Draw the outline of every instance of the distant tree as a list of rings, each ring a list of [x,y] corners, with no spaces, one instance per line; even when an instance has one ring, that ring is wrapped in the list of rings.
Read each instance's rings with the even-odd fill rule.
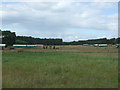
[[[16,39],[15,44],[28,44],[26,41],[18,40],[17,41]]]
[[[7,44],[5,45],[10,46],[14,44],[16,39],[16,35],[15,32],[7,31],[2,31],[2,43]]]
[[[118,41],[114,38],[112,38],[108,40],[109,44],[116,44],[117,42]]]
[[[116,43],[119,44],[120,44],[120,37],[116,39]]]
[[[44,39],[31,37],[25,36],[17,36],[16,40],[24,41],[29,44],[38,44],[51,45],[62,45],[63,41],[62,43],[62,39],[56,38],[57,39],[50,38],[46,39],[48,38],[42,38]]]
[[[91,44],[120,44],[120,37],[118,38],[113,38],[109,39],[105,38],[96,39],[84,40],[75,41],[67,42],[62,42],[64,41],[60,38],[36,38],[29,36],[16,36],[15,32],[8,31],[4,31],[0,30],[0,42],[1,42],[7,45],[7,46],[15,44],[42,44],[47,46],[47,45],[51,46],[52,44],[52,46],[59,45],[78,45],[89,44],[93,45]]]

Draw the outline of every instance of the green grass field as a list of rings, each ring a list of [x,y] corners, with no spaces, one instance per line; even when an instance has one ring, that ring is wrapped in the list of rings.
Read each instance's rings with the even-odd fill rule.
[[[107,55],[99,55],[99,53],[94,53],[97,55],[89,55],[90,52],[87,52],[87,54],[85,54],[78,52],[33,52],[23,51],[21,52],[3,52],[3,70],[3,88],[117,88],[118,86],[118,58],[116,57],[111,57]]]

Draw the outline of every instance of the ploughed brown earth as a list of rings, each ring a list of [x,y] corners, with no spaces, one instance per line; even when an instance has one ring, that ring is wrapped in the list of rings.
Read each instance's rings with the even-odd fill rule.
[[[74,45],[65,45],[63,46],[55,46],[56,49],[53,49],[53,46],[50,50],[50,48],[48,45],[47,49],[43,49],[43,47],[28,47],[20,48],[16,48],[12,50],[9,50],[9,48],[6,48],[2,51],[5,52],[13,51],[18,52],[26,51],[35,52],[74,52],[72,53],[76,52],[81,54],[92,55],[98,55],[107,56],[114,57],[118,57],[118,48],[114,47],[116,46],[101,47],[88,46]]]

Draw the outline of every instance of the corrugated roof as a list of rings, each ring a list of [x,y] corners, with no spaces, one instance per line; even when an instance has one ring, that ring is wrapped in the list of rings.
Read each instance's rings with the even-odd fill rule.
[[[0,44],[0,46],[6,46],[6,44]]]
[[[36,45],[24,45],[20,44],[22,45],[18,44],[15,44],[12,46],[17,47],[32,47],[43,46],[42,44]]]

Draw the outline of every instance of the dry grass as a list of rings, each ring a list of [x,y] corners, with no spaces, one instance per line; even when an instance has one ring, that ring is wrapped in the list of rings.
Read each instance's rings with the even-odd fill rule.
[[[62,46],[57,46],[55,47],[60,49],[51,49],[47,48],[49,49],[44,49],[41,47],[26,48],[15,48],[15,50],[11,50],[13,52],[20,52],[24,51],[35,52],[77,52],[83,55],[83,54],[88,55],[94,55],[107,56],[114,57],[118,57],[118,48],[114,47],[116,46],[106,47],[98,47],[88,46],[74,45],[66,45]],[[6,49],[2,52],[9,52],[10,50],[8,49]]]

